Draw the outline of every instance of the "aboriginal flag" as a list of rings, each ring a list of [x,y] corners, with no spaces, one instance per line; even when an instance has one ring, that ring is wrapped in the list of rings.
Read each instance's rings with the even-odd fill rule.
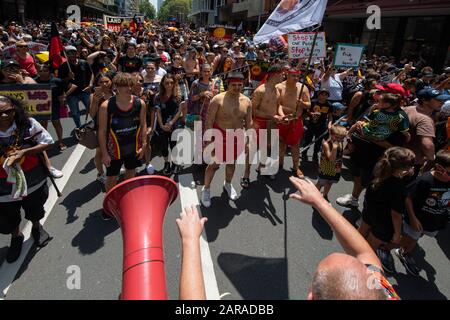
[[[49,49],[49,59],[51,62],[52,67],[54,70],[58,69],[60,65],[67,61],[66,60],[63,55],[64,47],[59,33],[56,25],[53,21],[51,24],[51,31]]]

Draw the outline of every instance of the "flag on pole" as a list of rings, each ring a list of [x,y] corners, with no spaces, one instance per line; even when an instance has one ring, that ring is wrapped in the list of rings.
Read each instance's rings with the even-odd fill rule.
[[[67,61],[66,60],[66,59],[63,55],[64,51],[64,47],[59,33],[56,25],[53,21],[51,24],[51,32],[49,48],[49,57],[53,69],[58,69],[60,65]]]
[[[321,24],[328,0],[282,0],[277,7],[272,13],[268,19],[255,36],[254,41],[256,44],[269,42],[271,38],[310,27],[319,24]]]

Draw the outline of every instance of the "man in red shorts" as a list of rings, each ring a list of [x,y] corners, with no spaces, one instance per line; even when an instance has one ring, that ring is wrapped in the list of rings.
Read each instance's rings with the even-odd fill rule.
[[[307,86],[302,86],[299,80],[301,74],[299,70],[292,68],[287,71],[287,80],[281,83],[276,86],[280,96],[278,110],[278,115],[284,118],[286,121],[279,123],[277,127],[279,129],[280,141],[280,167],[282,168],[284,164],[284,157],[286,149],[286,146],[290,146],[293,160],[293,172],[296,177],[303,177],[303,172],[299,169],[300,151],[300,145],[304,131],[302,117],[304,110],[309,109],[311,105],[309,92]]]
[[[276,87],[283,79],[283,70],[281,65],[277,64],[270,67],[267,74],[266,82],[257,87],[253,94],[252,99],[253,127],[256,131],[257,135],[257,139],[258,149],[261,148],[261,138],[260,130],[265,129],[270,130],[274,124],[281,121],[282,117],[278,115],[278,102],[280,95]],[[250,173],[250,160],[247,155],[246,162],[246,166],[243,178],[241,180],[241,186],[244,188],[250,188],[250,183],[249,179]],[[260,164],[257,169],[259,173],[262,165],[263,167],[267,158],[260,158]],[[270,148],[270,144],[269,135],[267,136],[268,142],[267,148]],[[270,175],[271,179],[272,179],[276,176]],[[269,151],[268,149],[266,155]]]
[[[244,85],[244,76],[239,73],[230,73],[227,78],[228,84],[228,91],[217,95],[211,100],[206,117],[206,131],[213,129],[217,130],[214,134],[214,148],[212,154],[213,160],[207,167],[205,173],[205,184],[202,190],[201,203],[206,207],[211,206],[210,186],[216,171],[220,167],[220,163],[226,162],[226,173],[224,187],[227,192],[230,199],[234,201],[238,198],[237,194],[231,183],[235,169],[235,162],[238,157],[244,150],[245,143],[243,134],[239,137],[244,141],[227,141],[226,135],[226,131],[245,130],[251,128],[252,124],[252,104],[249,98],[241,93]],[[231,152],[234,153],[233,159],[228,159]],[[205,154],[212,147],[208,146],[205,149]],[[230,149],[227,153],[225,149]]]

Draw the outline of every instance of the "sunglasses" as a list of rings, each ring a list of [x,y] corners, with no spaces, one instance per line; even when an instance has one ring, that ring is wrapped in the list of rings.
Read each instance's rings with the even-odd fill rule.
[[[15,111],[15,109],[10,109],[1,111],[0,110],[0,114],[5,114],[9,116],[10,115],[14,113]]]

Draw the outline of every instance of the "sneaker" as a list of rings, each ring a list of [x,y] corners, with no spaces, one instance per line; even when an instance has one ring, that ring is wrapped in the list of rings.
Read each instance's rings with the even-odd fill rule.
[[[170,162],[166,162],[162,171],[163,175],[167,176],[171,175],[172,171],[171,170],[171,166]]]
[[[106,175],[104,174],[98,174],[97,177],[97,179],[95,179],[103,184],[107,183],[106,182]]]
[[[63,172],[53,167],[50,167],[49,171],[51,176],[56,179],[59,178],[63,177]]]
[[[119,174],[120,175],[124,175],[126,171],[127,170],[123,167],[121,167]]]
[[[16,261],[20,256],[24,239],[24,235],[19,235],[21,236],[11,238],[10,246],[7,252],[6,256],[6,260],[8,263],[12,263]]]
[[[399,248],[394,251],[396,255],[404,266],[408,274],[418,277],[420,271],[413,257],[409,254],[404,254],[402,249]]]
[[[101,217],[104,221],[109,221],[113,219],[113,217],[105,213],[107,212],[103,211],[102,210]]]
[[[393,257],[390,251],[385,250],[381,249],[376,249],[376,253],[382,265],[383,269],[385,273],[391,273],[391,274],[396,272],[395,267],[395,265]]]
[[[341,206],[351,208],[358,208],[359,206],[358,199],[352,196],[352,194],[348,194],[344,196],[336,199],[336,203]]]
[[[146,167],[146,171],[148,175],[153,175],[155,173],[155,169],[152,164],[150,164]]]
[[[225,183],[224,185],[224,189],[225,189],[230,199],[234,201],[238,198],[237,192],[236,191],[231,183]]]
[[[39,227],[40,228],[33,228],[31,232],[32,237],[37,247],[41,248],[46,246],[51,239],[50,235],[46,232],[42,226],[41,224]]]
[[[211,203],[211,199],[210,190],[204,187],[202,188],[201,199],[202,205],[207,208],[210,207]]]

